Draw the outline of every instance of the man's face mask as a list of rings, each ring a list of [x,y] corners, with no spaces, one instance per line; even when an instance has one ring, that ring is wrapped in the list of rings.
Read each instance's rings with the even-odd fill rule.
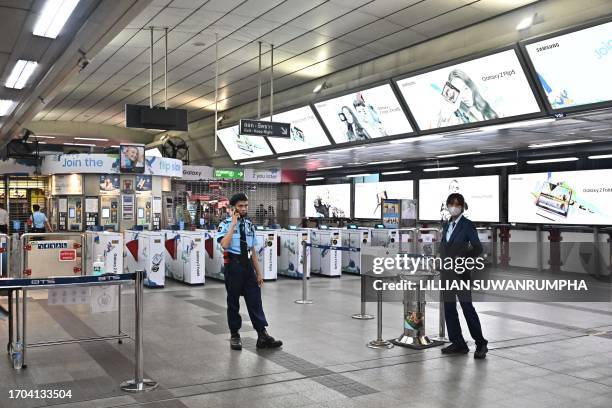
[[[462,211],[462,207],[454,206],[448,206],[447,208],[451,216],[455,216],[453,217],[460,215]]]

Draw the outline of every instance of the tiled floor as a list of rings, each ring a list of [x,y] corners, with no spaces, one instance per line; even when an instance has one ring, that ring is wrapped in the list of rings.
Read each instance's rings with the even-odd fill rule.
[[[188,287],[171,281],[163,290],[147,290],[145,294],[145,375],[160,382],[159,390],[139,395],[124,394],[119,388],[120,381],[133,377],[134,342],[97,342],[28,349],[28,368],[17,372],[12,369],[7,358],[0,363],[0,407],[145,407],[149,408],[258,407],[522,407],[612,407],[612,305],[608,303],[552,304],[506,302],[477,304],[491,351],[485,361],[475,361],[471,356],[442,357],[438,348],[417,351],[398,347],[388,350],[372,350],[364,345],[376,336],[376,320],[356,321],[349,316],[359,311],[359,278],[348,275],[340,279],[312,278],[309,284],[313,305],[297,305],[293,301],[301,296],[301,282],[283,279],[265,284],[263,294],[271,334],[282,339],[286,345],[279,351],[255,349],[255,335],[244,310],[244,349],[240,352],[230,351],[225,316],[225,290],[222,282],[210,281],[203,287]],[[37,292],[29,303],[28,328],[29,341],[114,334],[117,329],[115,314],[89,314],[89,306],[48,306],[43,292]],[[72,391],[72,398],[61,400],[9,399],[9,390],[62,389]],[[397,303],[385,303],[383,332],[385,338],[397,337],[402,331],[402,305]],[[133,295],[124,290],[124,329],[133,334]],[[427,304],[427,329],[435,336],[437,328],[437,303]],[[0,344],[6,344],[6,320],[1,325]],[[375,312],[375,304],[368,304],[368,312]]]

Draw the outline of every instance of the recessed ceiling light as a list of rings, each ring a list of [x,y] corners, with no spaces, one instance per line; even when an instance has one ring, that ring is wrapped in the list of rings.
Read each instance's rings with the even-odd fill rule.
[[[458,170],[459,168],[460,167],[452,166],[451,167],[447,167],[429,168],[423,169],[424,172],[430,172],[445,171]]]
[[[485,168],[498,167],[513,166],[517,164],[516,162],[499,162],[501,163],[481,164],[474,165],[474,168]]]
[[[411,173],[411,170],[401,170],[399,171],[395,171],[383,172],[380,174],[385,175],[402,174]]]
[[[11,72],[5,84],[7,88],[19,89],[23,89],[28,80],[33,73],[37,66],[37,62],[33,61],[22,60],[18,60]]]
[[[38,135],[33,135],[34,139],[35,138],[41,139],[39,138],[46,139],[53,139],[57,138],[54,136]]]
[[[534,17],[533,15],[526,17],[519,22],[516,27],[516,30],[521,31],[531,27],[533,25]]]
[[[603,155],[596,155],[588,156],[588,159],[595,160],[599,159],[603,159],[612,158],[612,154],[605,154]]]
[[[388,163],[397,163],[403,161],[400,159],[396,159],[394,160],[377,161],[366,163],[369,165],[390,164]]]
[[[531,160],[527,161],[527,164],[536,164],[547,163],[564,162],[575,161],[579,160],[578,158],[574,157],[566,157],[564,158],[543,159],[535,160]]]
[[[56,38],[80,0],[47,0],[36,22],[33,32],[34,35],[55,39]]]
[[[109,139],[105,138],[98,138],[80,137],[74,137],[74,140],[78,140],[93,141],[109,141]]]
[[[114,148],[120,148],[120,146],[118,145],[112,145],[109,147]]]
[[[555,142],[543,143],[532,144],[527,147],[531,148],[541,148],[557,146],[568,145],[578,144],[591,142],[593,140],[585,139],[579,139],[575,140],[571,140]]]
[[[446,158],[464,156],[471,155],[475,155],[480,154],[480,151],[476,151],[472,152],[458,153],[441,155],[435,156],[438,158]]]
[[[323,177],[309,177],[311,178],[307,178],[304,180],[309,181],[313,181],[326,179]]]
[[[257,164],[266,162],[263,160],[251,160],[253,161],[249,161],[241,162],[240,165]]]
[[[16,102],[12,100],[0,99],[0,116],[4,116],[10,113],[14,107],[16,103]]]
[[[342,168],[344,166],[338,165],[340,166],[330,166],[317,168],[317,170],[326,170]]]
[[[94,147],[98,145],[95,144],[79,143],[78,143],[77,143],[66,142],[62,144],[64,145],[75,146]]]

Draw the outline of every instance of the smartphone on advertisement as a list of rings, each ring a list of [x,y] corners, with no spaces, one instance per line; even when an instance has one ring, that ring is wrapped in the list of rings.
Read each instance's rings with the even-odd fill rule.
[[[554,215],[558,215],[565,218],[568,214],[569,208],[573,193],[573,190],[567,187],[547,181],[543,183],[535,205],[540,209],[544,210],[548,213],[545,215],[539,213],[537,214],[547,218],[552,214]]]
[[[449,82],[450,81],[447,81],[444,86],[442,93],[443,98],[453,105],[457,104],[459,100],[460,90]]]

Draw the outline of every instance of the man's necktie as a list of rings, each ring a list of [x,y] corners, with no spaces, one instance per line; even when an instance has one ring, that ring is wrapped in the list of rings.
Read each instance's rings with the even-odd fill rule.
[[[247,265],[248,261],[248,249],[246,233],[245,228],[245,223],[243,219],[240,223],[239,232],[240,230],[240,258],[243,265]]]

